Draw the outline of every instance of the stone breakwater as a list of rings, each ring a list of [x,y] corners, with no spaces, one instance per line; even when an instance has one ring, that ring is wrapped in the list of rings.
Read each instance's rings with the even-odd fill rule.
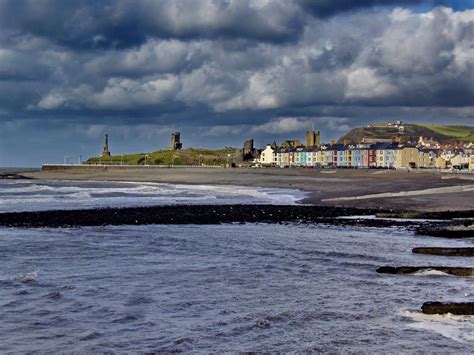
[[[72,210],[61,210],[29,212],[0,213],[0,226],[21,227],[52,227],[75,226],[124,225],[157,224],[196,224],[249,223],[322,223],[342,225],[357,225],[379,227],[417,225],[420,223],[389,220],[382,220],[363,217],[374,215],[378,210],[337,207],[299,205],[179,205],[177,206],[164,206]],[[338,218],[348,216],[362,216],[348,219]]]
[[[447,224],[443,226],[428,226],[422,227],[417,230],[417,234],[443,238],[453,239],[466,238],[474,238],[474,224],[472,220],[467,220],[465,221],[456,221],[456,223]]]
[[[305,205],[251,205],[237,204],[235,205],[183,205],[163,206],[104,208],[69,210],[61,210],[0,213],[0,226],[15,227],[56,227],[79,226],[122,225],[171,224],[189,224],[208,225],[228,223],[255,223],[284,224],[288,223],[321,224],[376,227],[390,227],[394,226],[407,227],[414,230],[419,234],[429,233],[434,230],[442,230],[448,226],[462,224],[467,222],[451,221],[433,223],[428,220],[416,219],[407,220],[394,218],[386,219],[372,217],[379,213],[383,214],[388,213],[377,209],[363,209],[347,207],[340,207]],[[441,212],[435,216],[442,219],[445,213]],[[447,215],[451,214],[448,210]]]
[[[459,248],[441,247],[417,247],[412,249],[412,252],[416,254],[438,255],[447,256],[457,256],[474,257],[474,247],[463,247]]]

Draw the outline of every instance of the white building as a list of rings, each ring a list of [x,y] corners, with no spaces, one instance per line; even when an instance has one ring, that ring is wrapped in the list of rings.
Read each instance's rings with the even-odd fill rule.
[[[262,166],[275,166],[277,163],[277,158],[276,149],[275,149],[271,146],[273,145],[267,144],[266,148],[262,151],[258,161]]]
[[[469,166],[470,161],[470,157],[464,154],[458,154],[454,156],[450,159],[450,161],[451,167],[456,168],[464,168]]]

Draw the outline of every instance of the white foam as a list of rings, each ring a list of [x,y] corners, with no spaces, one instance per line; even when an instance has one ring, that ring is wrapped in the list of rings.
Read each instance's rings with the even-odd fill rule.
[[[339,219],[360,220],[382,220],[387,221],[408,222],[431,222],[440,223],[445,222],[448,220],[434,219],[427,219],[409,218],[387,217],[379,217],[375,215],[355,215],[351,216],[344,216],[338,217]]]
[[[413,275],[420,276],[452,276],[442,271],[431,269],[423,269],[425,270],[421,270],[414,273]]]
[[[52,190],[52,188],[48,186],[35,184],[32,184],[28,186],[11,188],[11,191],[15,193],[22,193],[35,192]]]
[[[0,212],[63,209],[70,209],[104,207],[122,207],[156,205],[195,204],[294,204],[307,196],[303,192],[296,190],[269,188],[248,187],[235,185],[180,185],[160,183],[79,181],[75,182],[67,181],[42,181],[26,187],[2,190],[2,198],[0,202]]]
[[[20,276],[19,279],[22,282],[32,282],[36,280],[38,275],[38,271],[34,271],[32,272],[26,273]]]
[[[409,324],[409,327],[420,330],[426,330],[437,333],[452,340],[462,343],[474,342],[474,316],[468,316],[454,315],[449,313],[441,315],[436,314],[432,315],[425,314],[420,311],[405,310],[401,312],[402,316],[413,321],[414,323]]]

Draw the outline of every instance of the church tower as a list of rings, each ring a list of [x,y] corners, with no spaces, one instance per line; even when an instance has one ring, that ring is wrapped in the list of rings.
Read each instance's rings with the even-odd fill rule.
[[[306,147],[315,147],[313,146],[319,147],[320,145],[320,132],[313,129],[312,131],[307,131],[306,134]]]

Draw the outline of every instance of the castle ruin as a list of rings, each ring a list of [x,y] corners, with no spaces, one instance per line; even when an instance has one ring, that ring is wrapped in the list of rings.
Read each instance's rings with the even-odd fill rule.
[[[178,150],[182,149],[182,144],[180,141],[180,132],[175,132],[171,134],[171,148],[174,150]]]
[[[254,159],[256,156],[256,151],[254,147],[254,140],[252,139],[250,139],[244,142],[243,151],[243,160],[246,161]]]

